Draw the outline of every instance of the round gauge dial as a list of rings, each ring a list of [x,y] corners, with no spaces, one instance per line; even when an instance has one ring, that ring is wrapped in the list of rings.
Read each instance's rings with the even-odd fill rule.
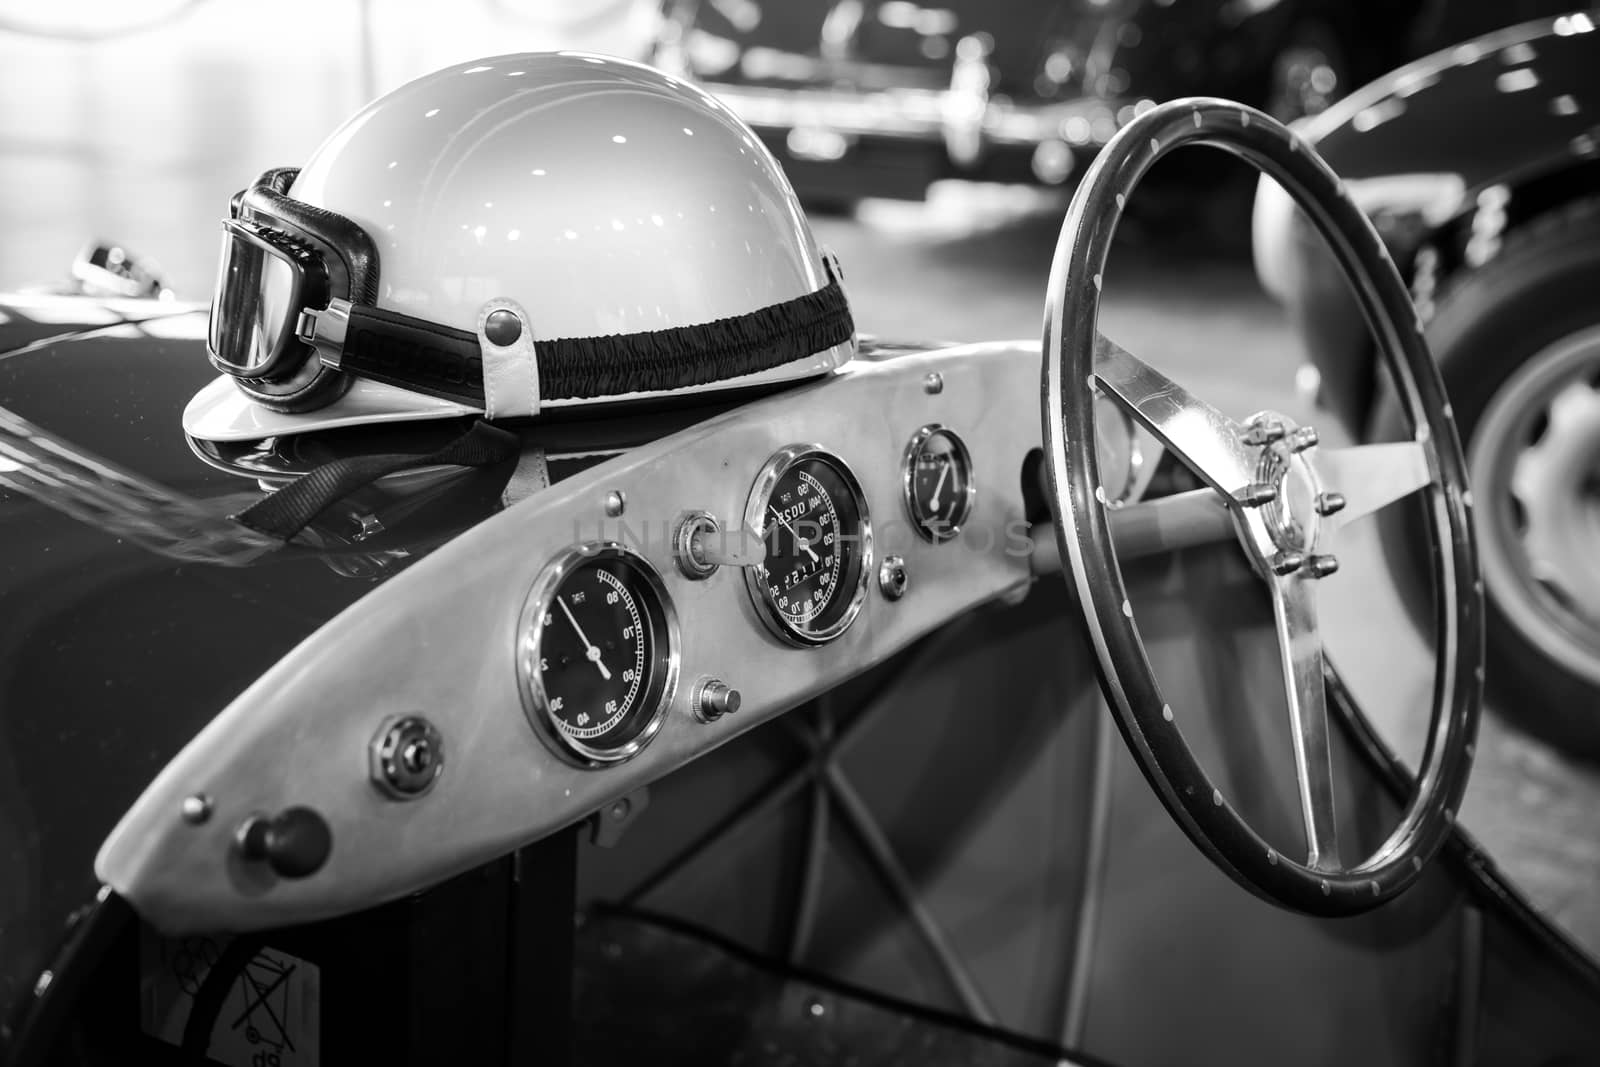
[[[872,552],[870,523],[862,489],[844,462],[815,446],[791,446],[770,459],[757,480],[746,509],[746,526],[763,534],[764,561],[745,572],[751,595],[762,618],[776,635],[796,645],[819,645],[840,635],[855,618],[865,597]]]
[[[906,505],[915,529],[924,539],[937,543],[954,539],[970,515],[976,493],[970,454],[963,440],[951,430],[935,424],[921,428],[911,439],[905,452],[903,478]]]
[[[523,608],[518,664],[524,708],[535,728],[564,757],[588,765],[619,762],[637,753],[658,730],[677,678],[677,621],[658,575],[642,558],[615,543],[576,547],[546,567]]]

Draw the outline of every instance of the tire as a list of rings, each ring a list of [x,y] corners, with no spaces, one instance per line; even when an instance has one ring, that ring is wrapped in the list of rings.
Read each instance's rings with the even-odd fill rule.
[[[1468,458],[1487,606],[1487,684],[1501,714],[1569,754],[1600,760],[1600,547],[1600,301],[1600,199],[1589,199],[1539,216],[1504,237],[1499,253],[1480,266],[1450,277],[1439,297],[1427,337],[1443,376]],[[1427,632],[1432,628],[1430,541],[1420,506],[1390,508],[1379,515],[1385,552],[1414,616]],[[1408,439],[1411,431],[1387,389],[1374,415],[1373,440]]]

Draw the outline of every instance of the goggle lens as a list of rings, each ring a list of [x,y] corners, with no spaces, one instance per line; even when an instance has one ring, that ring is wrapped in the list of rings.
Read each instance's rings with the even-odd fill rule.
[[[221,255],[208,332],[210,354],[218,368],[240,377],[262,378],[283,372],[285,363],[302,360],[310,351],[295,336],[296,323],[309,298],[326,302],[326,293],[308,292],[307,273],[310,255],[256,226],[231,220],[225,223]]]

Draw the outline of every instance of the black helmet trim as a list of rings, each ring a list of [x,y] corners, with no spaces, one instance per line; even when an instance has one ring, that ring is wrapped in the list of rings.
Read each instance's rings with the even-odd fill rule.
[[[698,325],[637,333],[535,341],[540,396],[545,399],[587,399],[706,385],[769,370],[847,342],[854,336],[854,324],[841,285],[835,280],[823,288],[790,301]],[[425,394],[480,407],[484,404],[481,350],[477,335],[375,308],[352,306],[340,363],[344,371]]]

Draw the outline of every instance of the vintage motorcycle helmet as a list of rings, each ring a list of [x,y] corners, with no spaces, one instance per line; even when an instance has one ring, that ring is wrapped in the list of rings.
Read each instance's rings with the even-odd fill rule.
[[[233,199],[225,231],[206,347],[221,377],[197,394],[184,413],[185,432],[201,440],[243,440],[348,425],[483,414],[491,419],[537,415],[543,409],[682,397],[789,382],[830,372],[851,358],[857,342],[837,263],[820,249],[786,179],[768,150],[734,114],[700,89],[648,67],[614,58],[567,53],[533,53],[489,58],[440,70],[377,99],[331,134],[301,170],[273,169]]]

